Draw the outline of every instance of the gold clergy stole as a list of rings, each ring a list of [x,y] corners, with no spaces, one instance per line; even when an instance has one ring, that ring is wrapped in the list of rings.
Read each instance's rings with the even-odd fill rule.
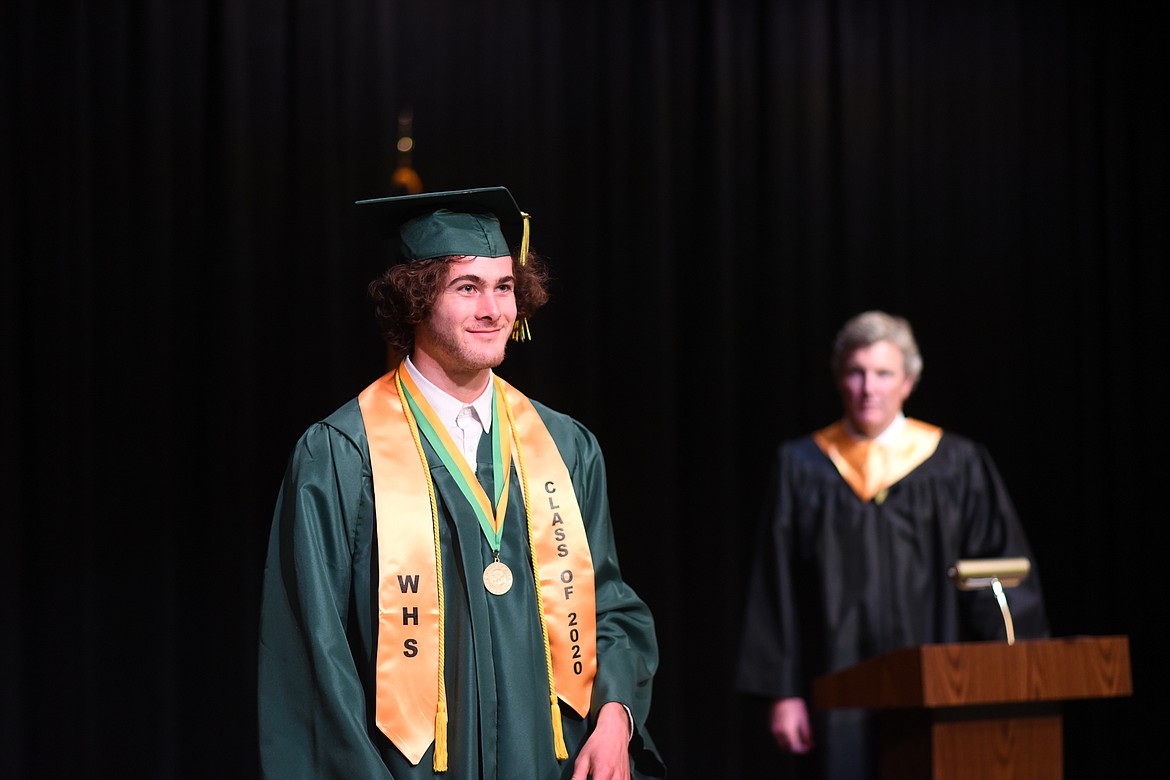
[[[861,440],[850,435],[842,420],[812,434],[815,443],[833,463],[844,480],[863,501],[875,500],[879,504],[884,501],[889,487],[903,478],[920,465],[934,453],[942,434],[941,428],[917,420],[907,419],[904,428],[891,441],[879,443],[874,440]]]
[[[358,397],[370,451],[377,528],[379,577],[378,592],[379,614],[376,663],[375,718],[379,728],[415,766],[434,741],[434,771],[445,771],[447,716],[444,682],[443,587],[437,500],[417,423],[405,398],[402,381],[408,377],[401,365],[366,388]],[[521,481],[530,551],[549,676],[550,708],[557,758],[568,758],[562,731],[558,698],[583,717],[587,717],[597,665],[594,572],[584,523],[567,468],[554,441],[530,400],[496,376],[495,393],[503,394],[508,430]],[[476,579],[466,587],[482,587]]]

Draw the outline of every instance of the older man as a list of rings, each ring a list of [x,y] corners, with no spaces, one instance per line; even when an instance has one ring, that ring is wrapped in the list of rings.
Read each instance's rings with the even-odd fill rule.
[[[868,717],[861,711],[840,711],[810,719],[807,701],[812,679],[882,652],[923,643],[1000,638],[1006,633],[1002,613],[990,592],[958,592],[946,574],[955,559],[1031,555],[1027,540],[992,460],[981,446],[948,431],[904,416],[903,407],[922,373],[922,359],[908,322],[875,310],[847,321],[835,340],[831,363],[845,414],[837,423],[780,447],[753,568],[737,678],[740,690],[769,698],[772,734],[782,751],[804,757],[793,762],[800,773],[810,777],[866,778],[876,770]],[[1017,636],[1044,637],[1048,630],[1036,569],[1009,597]]]

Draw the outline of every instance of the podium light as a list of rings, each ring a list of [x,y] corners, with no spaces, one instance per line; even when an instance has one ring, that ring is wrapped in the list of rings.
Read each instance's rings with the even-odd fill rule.
[[[1003,616],[1008,644],[1012,645],[1015,641],[1014,628],[1004,588],[1018,586],[1030,573],[1030,560],[1024,557],[1014,558],[976,559],[956,560],[948,571],[948,575],[960,590],[976,590],[990,587],[994,593]]]

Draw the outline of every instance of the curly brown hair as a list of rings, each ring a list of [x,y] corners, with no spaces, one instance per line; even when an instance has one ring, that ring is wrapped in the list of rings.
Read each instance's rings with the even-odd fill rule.
[[[375,315],[380,333],[392,350],[400,356],[413,354],[415,327],[426,319],[445,283],[449,264],[459,258],[454,255],[413,261],[394,265],[369,284],[368,292],[375,305]],[[526,264],[520,265],[513,261],[517,310],[517,320],[530,317],[547,302],[549,276],[545,260],[529,251]]]

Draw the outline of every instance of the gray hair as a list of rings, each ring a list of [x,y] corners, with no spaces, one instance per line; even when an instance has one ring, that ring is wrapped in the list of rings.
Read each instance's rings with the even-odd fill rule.
[[[923,370],[923,361],[910,324],[906,319],[875,310],[858,314],[846,322],[835,338],[831,360],[831,366],[836,377],[842,376],[846,359],[857,349],[868,347],[880,341],[889,341],[902,352],[905,370],[909,378],[916,384]]]

